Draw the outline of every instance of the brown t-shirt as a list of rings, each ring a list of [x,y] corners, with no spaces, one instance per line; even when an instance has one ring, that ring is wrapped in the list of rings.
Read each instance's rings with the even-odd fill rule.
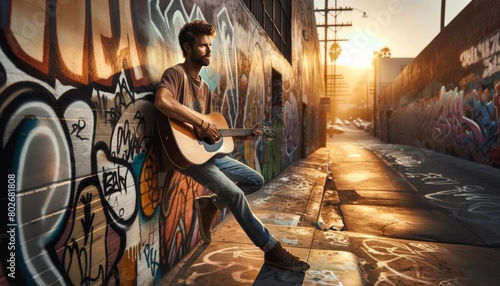
[[[158,88],[167,88],[180,103],[200,113],[205,114],[211,112],[211,93],[208,85],[202,78],[195,79],[188,73],[185,67],[182,63],[176,65],[165,70]]]

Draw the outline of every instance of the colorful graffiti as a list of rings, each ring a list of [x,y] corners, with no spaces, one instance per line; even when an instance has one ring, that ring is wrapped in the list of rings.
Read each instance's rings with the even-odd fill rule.
[[[393,113],[393,131],[392,135],[396,142],[403,142],[453,155],[495,167],[500,167],[500,135],[499,131],[500,107],[500,80],[491,88],[477,89],[473,88],[466,94],[458,89],[448,90],[443,86],[439,95],[433,98],[413,103],[404,108],[398,110]]]
[[[487,0],[477,2],[463,9],[447,28],[437,35],[420,54],[416,56],[396,78],[381,89],[376,96],[377,113],[374,117],[377,129],[373,131],[383,140],[392,143],[415,145],[494,167],[500,168],[500,140],[499,136],[500,102],[500,32],[499,1]],[[478,14],[479,10],[495,11],[496,15],[485,18]],[[475,23],[475,29],[469,23]]]
[[[198,243],[198,222],[193,210],[193,198],[209,191],[190,179],[177,172],[162,173],[157,170],[154,126],[157,114],[153,104],[154,88],[164,68],[182,60],[176,41],[176,32],[185,22],[210,15],[218,31],[213,47],[214,54],[221,55],[211,67],[204,70],[202,76],[213,88],[215,111],[223,112],[231,126],[252,127],[255,123],[279,125],[285,139],[237,144],[234,156],[260,171],[268,170],[267,165],[279,164],[266,174],[266,178],[271,178],[296,159],[300,136],[299,103],[295,97],[296,90],[290,85],[284,94],[284,120],[271,123],[270,98],[265,96],[271,89],[269,53],[262,45],[262,36],[233,26],[232,20],[238,8],[231,4],[231,11],[224,5],[202,7],[189,1],[173,0],[167,5],[161,1],[150,0],[145,7],[133,1],[1,1],[0,61],[0,120],[2,177],[9,179],[9,192],[1,192],[2,204],[12,198],[8,208],[2,206],[0,246],[1,265],[0,284],[20,285],[77,284],[153,285]],[[255,48],[237,56],[236,36],[244,39],[238,45]],[[281,59],[273,62],[273,68],[289,69],[288,61]],[[9,230],[16,232],[9,241]],[[18,263],[8,263],[13,256]]]
[[[481,63],[483,64],[482,78],[487,78],[494,75],[495,73],[500,72],[500,31],[497,32],[486,38],[477,44],[468,48],[468,49],[461,53],[460,57],[460,61],[463,68],[465,68]]]

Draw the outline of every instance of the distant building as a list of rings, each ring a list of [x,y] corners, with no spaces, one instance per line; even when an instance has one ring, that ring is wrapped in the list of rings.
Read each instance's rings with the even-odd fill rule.
[[[399,75],[413,60],[413,58],[378,58],[375,67],[375,89],[377,95]]]
[[[374,85],[373,112],[373,116],[372,120],[373,124],[372,133],[377,137],[379,133],[379,127],[377,123],[379,120],[379,110],[378,106],[380,105],[379,99],[380,95],[389,84],[401,74],[406,67],[413,61],[413,58],[393,58],[387,57],[385,58],[378,58],[375,63],[374,72],[374,76],[375,80]]]

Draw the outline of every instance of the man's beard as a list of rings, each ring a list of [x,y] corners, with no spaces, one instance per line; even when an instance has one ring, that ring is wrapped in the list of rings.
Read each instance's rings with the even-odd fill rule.
[[[210,63],[210,58],[205,55],[200,57],[196,57],[193,55],[191,55],[191,59],[193,62],[198,64],[202,66],[208,66]]]

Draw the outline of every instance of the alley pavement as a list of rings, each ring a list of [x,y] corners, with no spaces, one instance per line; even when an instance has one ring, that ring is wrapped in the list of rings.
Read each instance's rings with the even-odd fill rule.
[[[213,228],[211,244],[199,244],[195,250],[161,280],[158,285],[267,285],[271,286],[288,285],[444,285],[448,286],[467,285],[500,285],[500,170],[461,159],[416,147],[383,143],[362,130],[347,125],[345,133],[327,138],[327,145],[289,167],[257,192],[247,196],[253,211],[277,239],[293,253],[310,263],[311,268],[304,273],[289,272],[265,265],[262,251],[254,246],[230,213]]]

